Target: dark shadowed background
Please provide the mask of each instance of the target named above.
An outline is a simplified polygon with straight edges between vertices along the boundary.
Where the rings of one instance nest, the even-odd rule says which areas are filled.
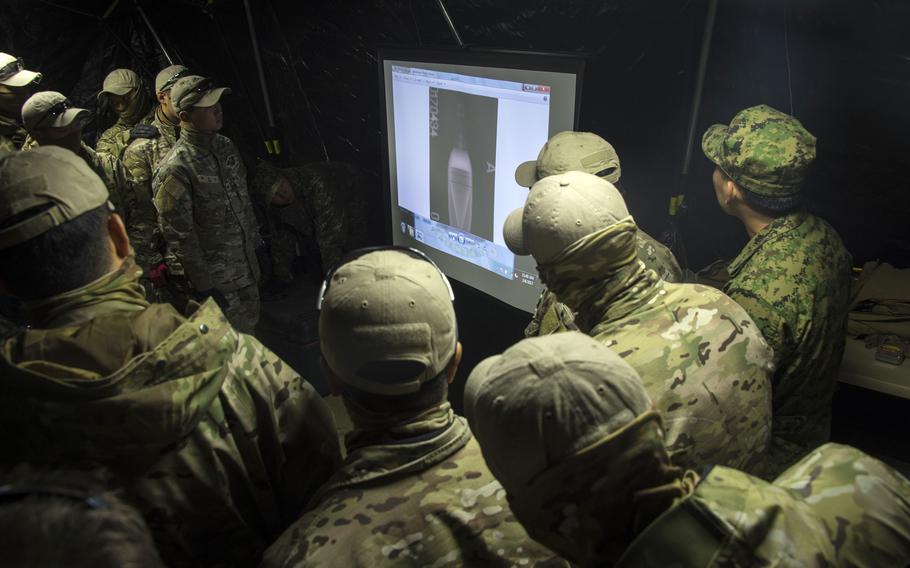
[[[658,237],[666,226],[669,196],[685,192],[687,206],[680,224],[689,267],[697,269],[716,259],[733,257],[747,240],[738,222],[722,213],[715,202],[710,177],[714,167],[700,154],[700,136],[711,123],[728,121],[743,107],[764,103],[795,115],[818,137],[818,158],[808,188],[812,208],[835,225],[858,264],[878,257],[900,266],[910,266],[910,186],[908,129],[910,113],[910,3],[898,0],[727,0],[719,3],[689,174],[681,175],[707,0],[448,0],[447,7],[464,42],[477,47],[569,51],[590,53],[585,76],[580,126],[612,141],[622,159],[624,187],[632,213],[644,229]],[[251,0],[282,150],[279,162],[293,164],[329,159],[351,162],[364,170],[379,193],[381,166],[375,45],[425,46],[452,45],[454,41],[434,0],[334,1]],[[97,112],[95,96],[107,71],[128,66],[150,78],[167,63],[132,0],[4,0],[0,5],[0,49],[22,56],[30,67],[46,74],[41,87],[60,91]],[[242,0],[139,0],[171,57],[235,90],[225,101],[226,133],[236,141],[248,160],[267,157],[264,141],[269,134]],[[502,350],[519,338],[527,316],[460,286],[458,305],[467,371],[482,357]],[[99,116],[92,128],[108,125],[109,117]]]

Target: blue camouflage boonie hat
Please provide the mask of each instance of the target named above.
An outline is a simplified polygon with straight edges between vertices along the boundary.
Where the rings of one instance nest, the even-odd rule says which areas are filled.
[[[740,186],[758,195],[772,198],[793,196],[799,194],[804,183],[808,167],[816,157],[816,138],[795,118],[766,105],[759,105],[742,110],[734,117],[729,126],[718,124],[711,126],[705,133],[702,140],[702,147],[704,154]]]

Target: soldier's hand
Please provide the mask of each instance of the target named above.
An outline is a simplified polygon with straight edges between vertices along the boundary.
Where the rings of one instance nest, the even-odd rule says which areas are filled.
[[[161,134],[155,126],[148,124],[137,124],[130,130],[129,141],[131,142],[137,139],[149,139],[158,137]]]
[[[150,268],[148,274],[150,280],[155,288],[163,288],[167,287],[169,279],[168,274],[168,265],[162,262],[162,263]]]

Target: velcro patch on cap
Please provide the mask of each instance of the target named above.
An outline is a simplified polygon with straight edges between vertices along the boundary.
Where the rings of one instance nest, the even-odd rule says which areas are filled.
[[[580,163],[586,168],[601,163],[606,162],[609,156],[609,152],[605,149],[593,153],[585,156],[580,159]]]

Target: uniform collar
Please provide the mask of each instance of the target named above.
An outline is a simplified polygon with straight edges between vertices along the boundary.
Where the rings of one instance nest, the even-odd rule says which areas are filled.
[[[189,144],[207,149],[211,149],[216,135],[215,133],[202,132],[191,128],[191,127],[182,128],[181,139],[182,140]]]
[[[804,223],[808,215],[806,211],[802,210],[779,217],[753,236],[736,258],[729,264],[728,269],[731,278],[736,276],[749,261],[754,254],[762,248],[765,244],[775,242]]]

